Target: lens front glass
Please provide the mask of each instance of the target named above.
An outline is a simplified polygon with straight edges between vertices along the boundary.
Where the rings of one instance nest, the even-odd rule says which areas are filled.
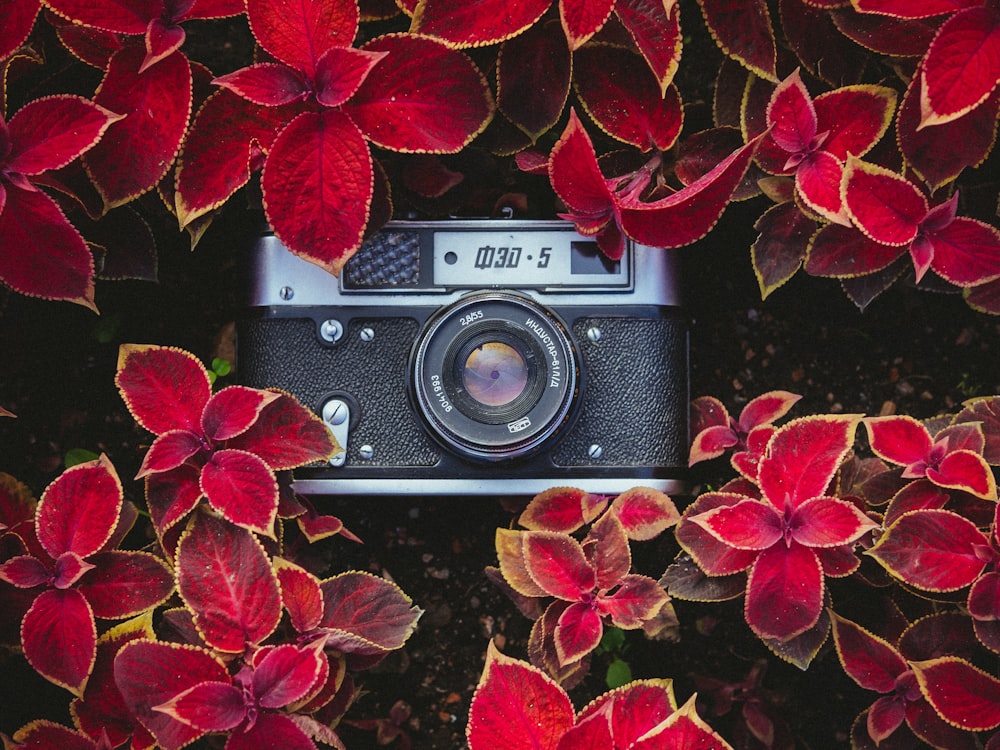
[[[512,345],[498,341],[484,343],[472,351],[466,359],[462,371],[462,382],[468,394],[477,402],[488,407],[504,406],[514,401],[523,393],[528,382],[528,368],[523,355]]]

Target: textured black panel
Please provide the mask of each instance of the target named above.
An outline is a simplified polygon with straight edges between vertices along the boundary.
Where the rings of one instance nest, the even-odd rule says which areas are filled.
[[[406,396],[406,366],[410,347],[417,335],[418,323],[411,318],[380,318],[345,320],[347,331],[335,346],[322,346],[316,336],[317,323],[311,319],[269,318],[242,322],[239,332],[239,374],[242,382],[253,387],[276,387],[290,392],[311,408],[318,411],[325,396],[334,391],[351,393],[361,406],[361,419],[351,431],[348,443],[348,463],[359,461],[357,450],[361,444],[374,446],[374,456],[363,464],[369,466],[433,466],[439,459],[438,450],[414,418]],[[372,341],[363,341],[359,332],[365,327],[375,332]]]
[[[682,467],[687,465],[688,439],[688,347],[686,322],[679,318],[643,319],[595,317],[577,320],[573,326],[586,379],[579,419],[567,437],[554,449],[553,462],[560,466],[645,466]],[[588,340],[587,332],[592,326],[601,330],[600,340],[595,343]],[[589,456],[588,448],[595,443],[603,448],[602,456],[596,459]]]
[[[363,244],[343,268],[345,288],[362,289],[366,288],[377,289],[416,286],[419,280],[420,237],[418,233],[410,231],[387,231],[379,233]]]

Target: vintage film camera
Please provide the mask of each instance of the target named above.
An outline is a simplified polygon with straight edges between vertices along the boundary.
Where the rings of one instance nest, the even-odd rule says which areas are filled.
[[[262,235],[251,250],[246,269],[247,314],[238,327],[240,380],[253,387],[277,387],[292,393],[328,422],[344,450],[328,464],[295,471],[295,490],[307,495],[530,495],[554,486],[578,486],[590,492],[612,494],[640,485],[681,493],[687,460],[689,384],[688,321],[680,302],[677,260],[671,252],[629,243],[621,261],[612,262],[567,222],[503,220],[394,221],[364,244],[337,278],[289,252],[273,234]]]

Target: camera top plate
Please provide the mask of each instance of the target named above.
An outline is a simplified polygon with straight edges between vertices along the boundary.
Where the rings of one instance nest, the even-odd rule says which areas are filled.
[[[253,247],[247,266],[246,305],[256,307],[313,306],[442,305],[458,299],[472,289],[521,289],[540,301],[560,305],[630,304],[637,305],[678,306],[682,303],[675,252],[628,242],[621,261],[610,261],[600,253],[593,239],[577,233],[570,222],[498,220],[392,221],[368,241],[346,265],[339,279],[290,252],[273,234],[264,234]]]

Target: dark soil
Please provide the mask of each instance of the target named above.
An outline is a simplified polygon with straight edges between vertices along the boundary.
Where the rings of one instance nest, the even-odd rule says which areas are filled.
[[[959,298],[894,288],[860,314],[833,282],[798,276],[763,303],[749,265],[755,207],[732,207],[709,240],[685,251],[692,329],[692,395],[715,395],[735,414],[749,398],[779,387],[804,395],[793,415],[821,412],[906,413],[923,418],[950,409],[972,395],[1000,393],[1000,321],[974,313]],[[227,214],[193,253],[166,227],[161,232],[161,283],[105,282],[97,287],[101,318],[75,306],[7,296],[0,312],[0,404],[19,416],[0,421],[0,468],[28,484],[37,497],[60,470],[65,451],[75,448],[107,453],[120,471],[131,499],[141,501],[141,486],[131,481],[149,437],[135,428],[113,385],[118,345],[124,341],[179,345],[206,359],[227,351],[229,324],[238,311],[235,300],[236,248],[250,237],[253,228],[237,214]],[[416,633],[402,650],[359,678],[363,691],[348,716],[358,719],[387,717],[393,702],[404,699],[413,709],[405,728],[418,750],[461,748],[466,718],[488,640],[494,637],[506,653],[523,658],[530,624],[484,577],[483,567],[494,563],[493,532],[513,519],[496,497],[325,500],[323,509],[340,517],[366,544],[334,539],[330,548],[333,570],[359,568],[391,577],[425,610]],[[770,662],[759,696],[785,723],[796,748],[846,748],[852,719],[874,699],[844,677],[829,642],[806,673],[775,659],[747,630],[739,601],[720,604],[677,603],[679,641],[650,643],[630,632],[625,655],[636,677],[671,677],[682,702],[694,691],[693,673],[740,682],[760,658]],[[17,653],[0,658],[0,731],[9,733],[32,718],[51,717],[65,721],[69,695],[34,676]],[[670,535],[637,547],[636,566],[658,578],[677,551]],[[571,693],[577,708],[604,689],[602,658],[596,658],[591,676]],[[693,474],[694,485],[717,484],[725,478],[726,464],[715,462]],[[344,727],[343,735],[351,749],[376,747],[374,733]],[[739,706],[715,720],[728,740],[735,743]],[[832,595],[838,604],[853,590],[835,586]]]

